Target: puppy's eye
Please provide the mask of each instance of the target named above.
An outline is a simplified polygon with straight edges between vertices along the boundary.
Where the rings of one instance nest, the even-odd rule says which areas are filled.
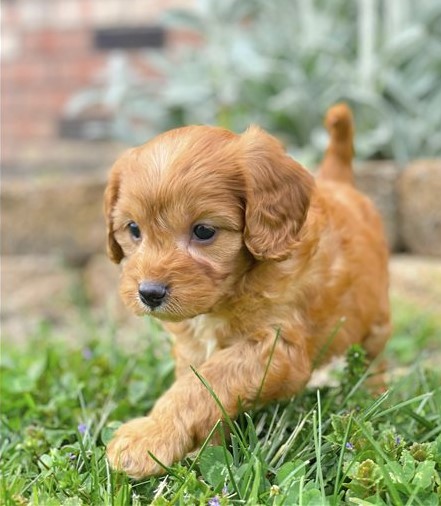
[[[129,232],[133,239],[135,240],[139,240],[141,237],[141,232],[138,225],[134,222],[130,222],[128,225]]]
[[[193,231],[193,238],[197,240],[198,241],[208,241],[214,237],[217,230],[213,227],[208,225],[199,224],[194,226]]]

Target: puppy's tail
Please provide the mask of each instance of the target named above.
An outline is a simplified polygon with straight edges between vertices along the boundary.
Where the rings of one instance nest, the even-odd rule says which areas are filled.
[[[353,144],[353,119],[351,109],[344,103],[338,103],[330,108],[326,115],[324,123],[330,137],[329,144],[318,172],[318,177],[324,179],[332,180],[353,185],[354,181],[352,162],[354,153]]]

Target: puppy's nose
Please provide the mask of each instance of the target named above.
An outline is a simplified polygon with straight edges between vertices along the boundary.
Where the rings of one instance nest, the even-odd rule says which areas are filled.
[[[153,309],[160,306],[167,294],[167,290],[166,286],[160,283],[151,282],[147,281],[142,281],[139,285],[138,291],[140,299],[144,304]]]

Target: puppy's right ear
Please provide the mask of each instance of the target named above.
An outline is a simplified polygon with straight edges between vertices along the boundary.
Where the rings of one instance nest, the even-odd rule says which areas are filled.
[[[107,229],[107,253],[110,259],[115,263],[120,263],[124,255],[121,247],[115,239],[114,235],[113,212],[119,196],[120,178],[120,168],[116,163],[111,170],[107,186],[104,195],[104,211]]]

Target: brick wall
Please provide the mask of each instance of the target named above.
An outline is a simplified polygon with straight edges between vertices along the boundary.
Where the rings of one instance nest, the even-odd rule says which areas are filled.
[[[66,104],[72,95],[91,84],[105,67],[111,51],[96,48],[96,30],[115,27],[141,27],[158,26],[162,12],[166,9],[191,6],[195,0],[79,0],[3,0],[2,8],[2,166],[8,170],[17,171],[24,166],[45,162],[47,156],[57,151],[66,151],[63,142],[54,142],[60,139],[60,121],[63,117]],[[124,51],[139,73],[147,80],[155,75],[143,56],[144,49],[132,49]],[[171,40],[166,37],[164,43]]]

